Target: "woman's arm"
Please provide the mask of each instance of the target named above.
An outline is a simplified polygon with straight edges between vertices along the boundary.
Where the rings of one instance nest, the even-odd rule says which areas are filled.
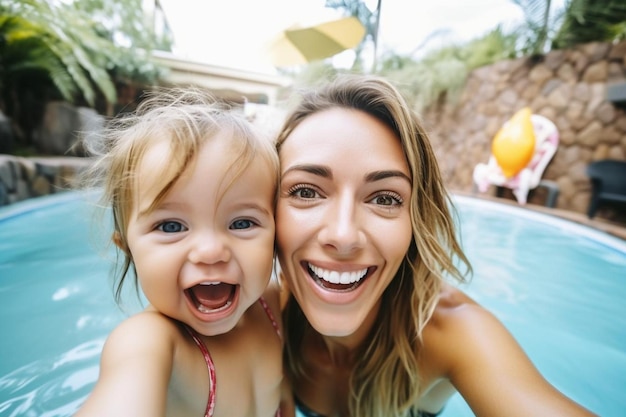
[[[595,415],[561,393],[543,377],[511,334],[497,318],[456,289],[452,291],[452,302],[437,309],[437,336],[432,339],[428,350],[442,366],[451,382],[464,398],[478,417],[515,416],[591,416]]]

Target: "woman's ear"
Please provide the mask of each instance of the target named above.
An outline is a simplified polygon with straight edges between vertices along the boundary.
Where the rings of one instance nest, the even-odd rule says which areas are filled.
[[[124,242],[120,233],[121,232],[115,231],[112,235],[112,240],[115,245],[120,249],[125,252],[127,251],[127,248]]]

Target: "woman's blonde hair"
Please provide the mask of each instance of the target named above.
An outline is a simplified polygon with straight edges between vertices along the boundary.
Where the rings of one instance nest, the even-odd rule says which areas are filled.
[[[338,107],[361,110],[380,120],[393,130],[401,144],[411,173],[412,191],[410,202],[410,214],[413,236],[406,255],[395,276],[382,296],[380,311],[368,339],[369,343],[361,347],[351,374],[349,407],[351,416],[367,417],[408,415],[421,394],[418,360],[422,331],[433,313],[444,281],[448,276],[462,282],[471,271],[471,267],[460,246],[455,228],[451,202],[445,190],[436,159],[427,136],[416,113],[412,111],[400,92],[388,82],[375,76],[341,75],[321,89],[304,93],[299,103],[289,114],[278,136],[276,145],[279,153],[282,145],[302,120],[315,113]],[[299,353],[305,329],[312,329],[296,300],[291,295],[284,311],[286,334],[285,362],[288,374],[293,378],[306,378]],[[461,272],[457,263],[465,264],[465,273]]]
[[[226,188],[240,176],[254,158],[262,158],[267,164],[269,173],[277,185],[279,178],[279,165],[277,153],[270,138],[262,136],[240,111],[216,100],[213,96],[200,90],[189,88],[163,88],[148,93],[134,113],[111,120],[99,140],[85,143],[88,153],[95,156],[95,162],[81,178],[87,187],[102,188],[102,205],[112,210],[115,242],[123,253],[123,261],[119,263],[118,281],[115,292],[116,300],[120,302],[122,286],[128,273],[132,268],[136,286],[136,278],[132,256],[128,248],[126,233],[130,214],[136,198],[135,192],[138,169],[146,152],[157,144],[167,143],[170,147],[167,163],[158,170],[160,189],[151,206],[151,210],[164,198],[182,174],[193,162],[203,144],[217,137],[225,137],[233,148],[230,181]],[[207,181],[215,180],[207,177]]]

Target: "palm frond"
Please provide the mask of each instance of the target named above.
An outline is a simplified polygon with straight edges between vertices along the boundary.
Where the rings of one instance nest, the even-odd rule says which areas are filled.
[[[577,44],[595,41],[602,41],[609,42],[621,39],[626,35],[625,27],[626,17],[626,3],[622,0],[572,0],[566,4],[565,13],[562,24],[555,36],[554,43],[554,48],[568,48]]]
[[[52,82],[66,100],[73,101],[77,90],[76,84],[64,65],[45,43],[45,35],[38,30],[37,26],[31,24],[20,17],[10,16],[2,16],[0,20],[0,33],[4,33],[5,43],[1,59],[2,79],[5,85],[10,81],[19,78],[21,73],[27,74],[34,73],[48,74]]]
[[[512,2],[519,6],[524,14],[524,24],[519,27],[517,31],[517,36],[521,43],[518,47],[521,51],[523,55],[535,55],[542,54],[548,51],[549,30],[552,22],[550,13],[551,9],[551,0],[512,0]]]

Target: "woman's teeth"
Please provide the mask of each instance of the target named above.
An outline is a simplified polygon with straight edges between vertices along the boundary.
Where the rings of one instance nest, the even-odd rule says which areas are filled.
[[[366,268],[358,271],[346,272],[341,272],[328,270],[309,264],[308,265],[310,269],[318,278],[333,284],[350,284],[355,283],[361,280],[367,273],[368,269]]]

